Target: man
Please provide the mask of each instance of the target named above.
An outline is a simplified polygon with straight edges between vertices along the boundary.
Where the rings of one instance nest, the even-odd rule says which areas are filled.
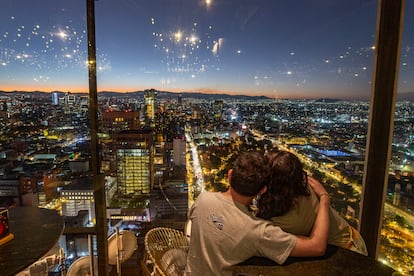
[[[240,154],[234,164],[233,169],[229,171],[230,188],[225,192],[205,192],[201,194],[190,209],[189,216],[191,223],[191,233],[190,246],[187,258],[186,275],[232,275],[232,267],[254,256],[263,256],[281,264],[290,256],[322,256],[326,250],[329,227],[329,210],[330,200],[328,194],[321,184],[310,177],[308,182],[320,199],[320,206],[313,230],[309,237],[296,236],[282,231],[280,227],[274,226],[270,222],[255,217],[249,209],[252,200],[258,195],[263,194],[266,190],[266,186],[270,171],[265,157],[260,152],[250,151]]]

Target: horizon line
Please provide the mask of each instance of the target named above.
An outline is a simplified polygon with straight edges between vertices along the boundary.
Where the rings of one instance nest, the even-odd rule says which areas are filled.
[[[96,92],[99,93],[113,93],[120,94],[137,93],[141,93],[147,90],[153,89],[159,92],[175,94],[190,94],[213,95],[219,96],[221,95],[231,97],[243,97],[260,98],[264,98],[276,100],[278,99],[283,100],[283,99],[292,100],[313,100],[328,99],[333,100],[364,101],[368,101],[371,99],[368,97],[347,97],[349,98],[331,97],[316,96],[308,97],[288,97],[290,96],[282,97],[275,97],[264,95],[238,94],[234,94],[223,92],[217,91],[213,93],[194,91],[179,91],[179,92],[164,90],[160,90],[153,88],[147,88],[149,89],[130,91],[124,91],[102,90]],[[51,91],[33,90],[12,90],[8,91],[4,90],[0,90],[0,92],[7,93],[59,93],[82,94],[89,94],[89,92],[81,91],[67,91],[55,90]],[[405,94],[409,94],[414,92],[406,92]]]

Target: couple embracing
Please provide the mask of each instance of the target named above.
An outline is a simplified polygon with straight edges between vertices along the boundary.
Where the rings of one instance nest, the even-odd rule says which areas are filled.
[[[191,225],[190,249],[187,256],[186,275],[232,275],[232,267],[254,256],[262,256],[281,264],[290,256],[295,257],[323,256],[328,243],[344,247],[366,255],[365,243],[357,231],[346,223],[330,206],[330,198],[328,192],[317,180],[307,176],[299,159],[294,155],[286,151],[272,151],[266,154],[256,151],[249,151],[240,154],[228,174],[230,186],[226,192],[202,192],[189,210],[189,221]],[[257,209],[254,213],[250,206],[257,199]]]

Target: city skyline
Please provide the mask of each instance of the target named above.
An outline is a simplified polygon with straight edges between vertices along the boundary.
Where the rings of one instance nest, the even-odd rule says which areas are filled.
[[[154,155],[154,170],[152,175],[159,179],[150,194],[154,195],[148,206],[151,221],[157,223],[156,219],[166,218],[170,221],[174,206],[180,206],[182,216],[175,217],[185,220],[188,206],[186,195],[193,200],[203,190],[224,190],[227,186],[226,178],[229,167],[239,152],[260,148],[264,151],[269,146],[294,152],[301,158],[310,174],[325,184],[332,199],[331,205],[354,225],[358,225],[359,201],[362,192],[367,139],[369,103],[345,101],[261,100],[242,99],[235,101],[190,100],[178,101],[160,98],[156,114],[151,112],[152,107],[144,107],[136,95],[115,98],[110,94],[103,94],[98,108],[102,111],[99,122],[101,167],[105,180],[107,206],[137,208],[136,217],[142,218],[142,202],[116,196],[123,188],[122,175],[129,174],[129,180],[146,174],[125,172],[133,167],[138,171],[144,168],[135,167],[143,155],[133,155],[141,149],[125,147],[122,151],[119,146],[138,138],[136,134],[154,133],[146,138],[155,142],[151,148]],[[61,95],[53,103],[49,94],[33,93],[27,97],[17,93],[2,95],[1,118],[2,143],[0,153],[3,165],[0,171],[3,175],[0,187],[3,195],[2,200],[8,206],[30,196],[35,200],[24,203],[62,210],[62,216],[80,224],[81,218],[86,217],[84,211],[72,220],[74,208],[88,208],[77,196],[89,201],[92,190],[91,151],[87,97],[69,94]],[[412,271],[413,255],[409,245],[413,241],[412,230],[413,137],[412,133],[414,102],[396,103],[392,151],[390,161],[380,250],[377,260],[402,272]],[[79,193],[75,196],[57,192],[62,188],[70,193],[78,192],[76,185],[81,182],[88,191],[86,195]],[[165,194],[180,195],[181,203],[172,205]],[[155,127],[150,129],[131,130],[140,126],[152,125],[151,114],[155,114]],[[123,218],[129,220],[132,216],[111,213],[110,220]],[[74,259],[84,255],[67,247],[66,257],[73,253]],[[139,109],[149,111],[144,117]],[[112,148],[113,141],[118,141],[119,145]],[[139,189],[131,192],[136,195],[140,194]],[[169,208],[159,208],[161,202]],[[88,219],[83,226],[91,226]],[[145,143],[133,144],[141,146]]]
[[[97,82],[99,91],[131,92],[154,88],[161,91],[239,94],[280,98],[357,98],[369,99],[374,55],[377,1],[324,1],[279,3],[275,1],[223,1],[215,0],[183,1],[100,0],[95,3],[97,60]],[[26,2],[6,0],[2,5],[0,24],[0,90],[88,92],[86,13],[86,1],[36,1],[28,8]],[[413,25],[411,17],[405,16],[399,79],[399,93],[414,92],[414,82],[410,77],[414,71],[411,51],[414,44],[413,37],[408,36]],[[413,4],[407,1],[405,14],[413,9]]]

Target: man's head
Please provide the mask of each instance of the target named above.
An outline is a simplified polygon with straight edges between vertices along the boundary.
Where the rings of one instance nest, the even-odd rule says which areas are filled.
[[[263,153],[256,151],[247,151],[240,154],[235,161],[229,177],[230,185],[236,192],[242,195],[247,196],[255,196],[266,186],[269,179],[270,170],[267,158],[265,157]]]

